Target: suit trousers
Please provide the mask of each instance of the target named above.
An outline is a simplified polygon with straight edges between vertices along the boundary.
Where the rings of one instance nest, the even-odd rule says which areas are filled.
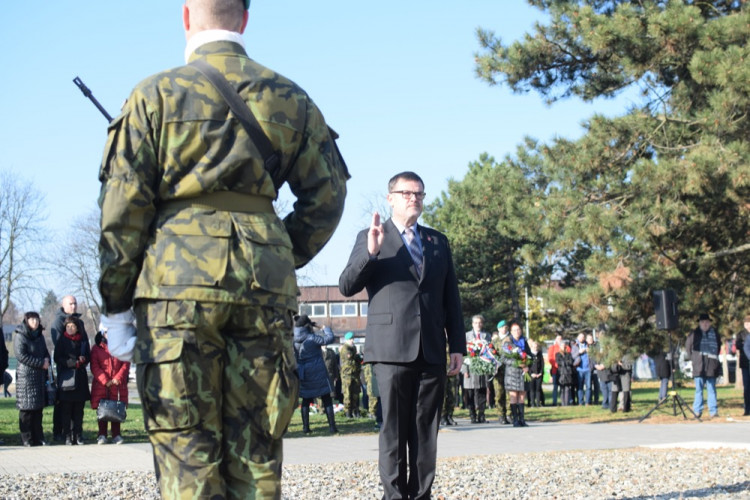
[[[379,468],[385,499],[430,499],[432,483],[435,477],[437,445],[437,438],[439,427],[440,406],[443,399],[446,380],[446,368],[445,364],[433,365],[418,360],[411,363],[399,364],[375,363],[373,367],[380,391],[383,421],[379,437]]]

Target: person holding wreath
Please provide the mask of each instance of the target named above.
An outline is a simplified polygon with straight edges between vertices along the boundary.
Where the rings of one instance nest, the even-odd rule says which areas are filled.
[[[119,360],[110,354],[108,347],[107,330],[103,329],[95,335],[95,345],[91,351],[91,371],[92,375],[91,396],[91,408],[95,410],[99,407],[99,403],[103,399],[118,400],[128,404],[128,390],[127,386],[129,375],[130,363]],[[108,423],[106,420],[98,420],[98,429],[97,445],[106,444]],[[112,443],[121,445],[124,441],[121,435],[121,423],[112,421],[111,426]]]
[[[512,321],[510,327],[510,335],[502,346],[503,361],[505,365],[505,388],[509,395],[513,427],[526,427],[524,408],[525,391],[524,382],[531,377],[528,375],[531,351],[527,341],[523,336],[521,325],[516,321]]]

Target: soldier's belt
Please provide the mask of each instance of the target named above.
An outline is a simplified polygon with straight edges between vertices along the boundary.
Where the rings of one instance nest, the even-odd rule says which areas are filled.
[[[274,213],[272,202],[270,198],[262,196],[228,191],[220,191],[203,194],[196,197],[164,201],[160,205],[160,209],[173,209],[178,210],[186,208],[194,208],[245,213]]]

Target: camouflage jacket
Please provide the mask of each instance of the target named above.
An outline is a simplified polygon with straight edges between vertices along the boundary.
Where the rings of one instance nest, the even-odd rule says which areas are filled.
[[[219,70],[247,103],[279,155],[286,180],[297,200],[293,211],[281,221],[270,206],[278,194],[256,148],[239,121],[232,117],[222,96],[193,66],[186,65],[154,75],[136,86],[120,114],[110,125],[100,173],[101,236],[99,248],[101,271],[99,286],[106,314],[127,310],[137,298],[194,300],[277,306],[296,310],[297,288],[294,271],[312,259],[330,238],[342,214],[348,173],[323,116],[306,93],[291,81],[251,60],[237,43],[218,41],[201,45],[190,58],[202,58]],[[192,206],[189,199],[213,193],[227,199],[226,193],[261,202],[262,210],[226,208]]]
[[[357,352],[356,348],[347,344],[342,344],[339,351],[341,366],[340,372],[342,377],[352,377],[359,381],[362,365],[362,356]]]

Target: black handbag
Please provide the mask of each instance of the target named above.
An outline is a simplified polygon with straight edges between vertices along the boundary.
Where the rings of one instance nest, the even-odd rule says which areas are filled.
[[[56,402],[57,395],[57,388],[53,376],[51,364],[47,371],[47,379],[45,382],[45,406],[54,406]]]
[[[99,402],[97,410],[97,417],[99,421],[112,422],[124,422],[127,416],[125,403],[119,400],[119,393],[118,396],[118,400],[102,399]]]

